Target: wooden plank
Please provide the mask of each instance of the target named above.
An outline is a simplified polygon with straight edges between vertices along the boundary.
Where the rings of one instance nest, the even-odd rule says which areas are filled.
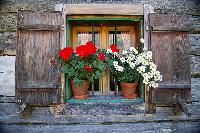
[[[151,19],[150,20],[150,24],[153,31],[189,31],[188,18],[188,16],[186,15],[167,14],[158,14],[153,13],[149,14]]]
[[[25,88],[21,88],[17,89],[17,99],[19,99],[23,102],[27,103],[28,105],[41,106],[46,106],[46,105],[59,103],[61,99],[60,95],[60,91],[59,89],[45,88],[32,89],[28,88],[29,89]]]
[[[77,14],[106,14],[123,15],[143,15],[143,5],[139,5],[123,4],[67,4],[69,5],[64,5],[64,12],[66,15]]]
[[[149,19],[149,13],[153,13],[154,12],[154,8],[150,5],[149,4],[145,4],[144,7],[144,37],[145,41],[144,46],[145,47],[149,50],[151,48],[150,45],[151,41],[150,34],[149,22],[150,24]],[[154,105],[152,103],[152,88],[149,88],[146,84],[145,87],[145,112],[148,113],[155,113]]]
[[[39,13],[24,11],[19,11],[18,16],[18,25],[23,25],[25,27],[26,25],[30,26],[28,25],[49,25],[62,26],[62,19],[63,21],[62,17],[61,12],[37,12]]]
[[[150,49],[149,43],[151,42],[150,39],[150,29],[149,25],[150,27],[149,13],[154,13],[154,9],[151,5],[147,4],[145,4],[144,7],[144,37],[145,41],[144,46],[145,47],[148,49]]]
[[[41,24],[38,24],[34,25],[24,25],[26,26],[22,25],[18,25],[18,30],[47,30],[51,31],[51,30],[55,31],[59,31],[60,30],[60,26],[58,25],[51,25]]]
[[[60,71],[59,72],[57,55],[61,45],[61,37],[60,30],[50,30],[44,29],[50,25],[56,27],[62,26],[62,20],[61,13],[38,13],[28,12],[22,11],[24,12],[19,12],[19,17],[18,24],[23,26],[27,29],[22,29],[18,30],[18,40],[16,62],[16,99],[30,105],[47,105],[60,102],[61,98]],[[44,25],[44,28],[39,30],[26,30],[32,26],[37,26],[33,28],[40,28]]]
[[[86,20],[90,19],[93,20],[91,19],[96,20],[94,19],[99,20],[121,20],[119,19],[124,20],[135,20],[139,21],[141,17],[142,19],[143,17],[143,15],[139,15],[135,16],[136,15],[132,16],[134,15],[106,15],[98,14],[94,15],[87,14],[85,15],[69,15],[68,18],[70,20],[79,20],[77,19],[81,20],[79,19]]]
[[[167,89],[168,88],[172,88],[176,86],[180,87],[182,83],[183,87],[185,85],[189,85],[190,87],[190,65],[189,52],[188,35],[187,33],[179,32],[153,32],[151,35],[152,46],[151,46],[153,54],[153,58],[159,70],[163,76],[163,80],[160,83],[162,87],[162,83],[165,87],[167,83],[168,85]]]
[[[54,56],[58,54],[60,41],[59,38],[59,32],[43,31],[26,31],[20,30],[22,31],[18,31],[19,40],[18,41],[17,56],[18,56],[17,60],[16,65],[18,71],[16,73],[17,85],[19,81],[20,82],[25,82],[28,84],[32,84],[36,83],[37,84],[41,83],[50,84],[54,83],[56,84],[58,83],[58,79],[54,77],[58,77],[59,72],[57,66],[58,65],[53,65],[50,63],[50,59],[55,57]]]
[[[180,89],[176,88],[178,89],[171,89],[165,88],[167,89],[153,89],[152,94],[152,102],[155,104],[161,104],[165,105],[163,104],[170,105],[177,104],[178,100],[179,97],[183,98],[185,101],[186,102],[190,102],[191,100],[191,90],[190,88]]]

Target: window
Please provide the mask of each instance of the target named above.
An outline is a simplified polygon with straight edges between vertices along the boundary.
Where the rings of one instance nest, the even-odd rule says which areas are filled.
[[[84,17],[79,18],[79,16],[68,16],[67,19],[69,38],[69,45],[73,46],[74,50],[77,45],[82,44],[83,44],[88,41],[93,41],[97,47],[101,49],[105,49],[109,48],[110,44],[115,44],[119,47],[121,48],[138,47],[142,47],[137,45],[143,33],[141,31],[143,19],[140,17],[133,17],[117,18],[113,16],[109,17],[96,16],[92,16],[84,18]],[[95,95],[113,95],[115,90],[115,86],[114,84],[113,77],[111,77],[108,70],[106,70],[102,75],[100,79],[95,81],[94,87]],[[90,85],[90,91],[92,91]],[[119,94],[120,92],[120,87],[119,89]],[[140,91],[141,95],[142,96],[143,95]]]

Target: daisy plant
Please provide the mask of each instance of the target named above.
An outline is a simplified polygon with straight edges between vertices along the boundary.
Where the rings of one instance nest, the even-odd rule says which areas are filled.
[[[144,84],[148,84],[150,87],[154,87],[154,88],[158,87],[158,82],[162,80],[162,77],[155,64],[152,59],[152,52],[150,51],[148,51],[144,48],[141,53],[136,49],[134,47],[130,47],[130,48],[125,50],[125,49],[120,52],[116,45],[112,44],[108,50],[107,48],[106,54],[107,58],[106,58],[109,69],[112,75],[115,77],[117,81],[130,83],[135,82],[139,82],[137,81],[142,80]],[[140,39],[141,43],[144,43],[144,39]]]

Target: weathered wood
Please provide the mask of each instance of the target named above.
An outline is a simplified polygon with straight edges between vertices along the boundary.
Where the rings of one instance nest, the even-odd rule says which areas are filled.
[[[150,86],[145,85],[145,112],[149,114],[152,114],[156,112],[155,106],[152,101],[153,96],[152,95],[153,88],[149,87]]]
[[[157,31],[155,30],[162,31],[189,31],[188,18],[188,16],[186,15],[167,14],[150,14],[150,24],[153,31]]]
[[[188,117],[191,117],[191,111],[188,106],[185,102],[185,100],[180,97],[179,96],[178,103],[180,107],[183,111]]]
[[[16,61],[16,99],[21,101],[27,104],[36,105],[46,105],[54,103],[59,103],[61,98],[60,97],[60,87],[61,89],[60,82],[60,76],[58,64],[58,59],[57,57],[61,42],[61,38],[60,31],[50,30],[35,30],[20,29],[18,32],[18,41]],[[57,13],[40,13],[26,12],[22,11],[24,12],[19,12],[19,18],[18,24],[21,25],[21,24],[28,28],[29,25],[48,25],[53,25],[57,27],[61,26],[61,14],[56,12]]]
[[[150,34],[149,22],[150,24],[149,19],[149,13],[154,13],[154,9],[151,5],[147,4],[145,4],[144,7],[144,37],[145,41],[144,46],[145,47],[149,50],[151,48],[150,45],[151,41]],[[155,108],[152,102],[152,88],[149,88],[146,84],[145,87],[145,112],[148,113],[155,113]]]
[[[149,47],[151,41],[150,40],[150,26],[149,13],[154,13],[154,9],[151,5],[147,4],[145,4],[144,7],[144,37],[145,41],[144,46],[145,47],[148,49],[150,49],[150,45]]]
[[[20,11],[18,14],[18,25],[24,25],[22,26],[33,25],[47,25],[62,26],[62,16],[61,12],[50,12],[52,13],[46,12],[38,12],[38,13],[26,11]]]
[[[37,24],[35,25],[18,25],[18,30],[41,30],[46,31],[44,30],[49,30],[52,31],[50,30],[59,31],[60,30],[60,26],[58,25],[51,25],[41,24]]]
[[[139,5],[117,4],[67,4],[69,5],[64,5],[64,13],[68,15],[75,14],[106,14],[123,15],[143,15],[143,5]]]
[[[166,86],[166,83],[170,88],[170,83],[172,88],[176,86],[179,86],[184,85],[182,86],[189,85],[190,87],[190,67],[189,48],[188,37],[188,33],[184,32],[153,32],[151,35],[151,42],[152,40],[151,46],[153,54],[153,58],[159,70],[163,76],[163,80],[160,84],[160,86]]]
[[[29,89],[25,88],[21,88],[17,89],[17,90],[19,94],[17,98],[29,105],[38,105],[36,106],[41,105],[39,106],[46,105],[60,103],[60,90],[56,88],[36,88],[32,89],[28,88]]]
[[[170,105],[170,104],[172,105],[178,103],[178,98],[180,97],[184,99],[186,103],[187,102],[190,102],[191,100],[191,92],[190,88],[180,89],[167,89],[169,88],[165,89],[161,89],[157,88],[158,89],[153,89],[152,94],[152,102],[155,104],[163,104],[163,105],[165,104]]]
[[[152,90],[152,104],[158,106],[162,105],[169,106],[176,106],[180,97],[185,101],[190,102],[191,100],[191,81],[190,72],[190,53],[188,39],[188,23],[187,16],[182,15],[160,14],[154,14],[149,15],[150,22],[148,27],[150,32],[149,37],[150,45],[148,45],[152,51],[153,55],[153,59],[158,68],[158,69],[163,77],[162,81],[159,84],[158,88]]]

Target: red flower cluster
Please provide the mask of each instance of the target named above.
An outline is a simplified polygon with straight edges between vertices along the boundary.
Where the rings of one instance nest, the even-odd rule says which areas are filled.
[[[111,43],[110,48],[114,54],[114,52],[119,52],[119,48],[114,44],[112,44]]]
[[[103,52],[99,52],[98,57],[99,60],[105,60],[105,58],[106,58],[104,53]]]
[[[91,65],[86,65],[85,64],[84,69],[90,72],[94,71],[93,70]]]
[[[86,45],[81,45],[77,47],[76,48],[76,52],[79,56],[83,57],[87,57],[89,55],[96,53],[97,48],[96,47],[92,42],[92,41],[88,42],[87,41]]]
[[[59,51],[59,57],[61,57],[64,61],[68,60],[73,52],[73,51],[72,47],[69,47],[65,48]]]

